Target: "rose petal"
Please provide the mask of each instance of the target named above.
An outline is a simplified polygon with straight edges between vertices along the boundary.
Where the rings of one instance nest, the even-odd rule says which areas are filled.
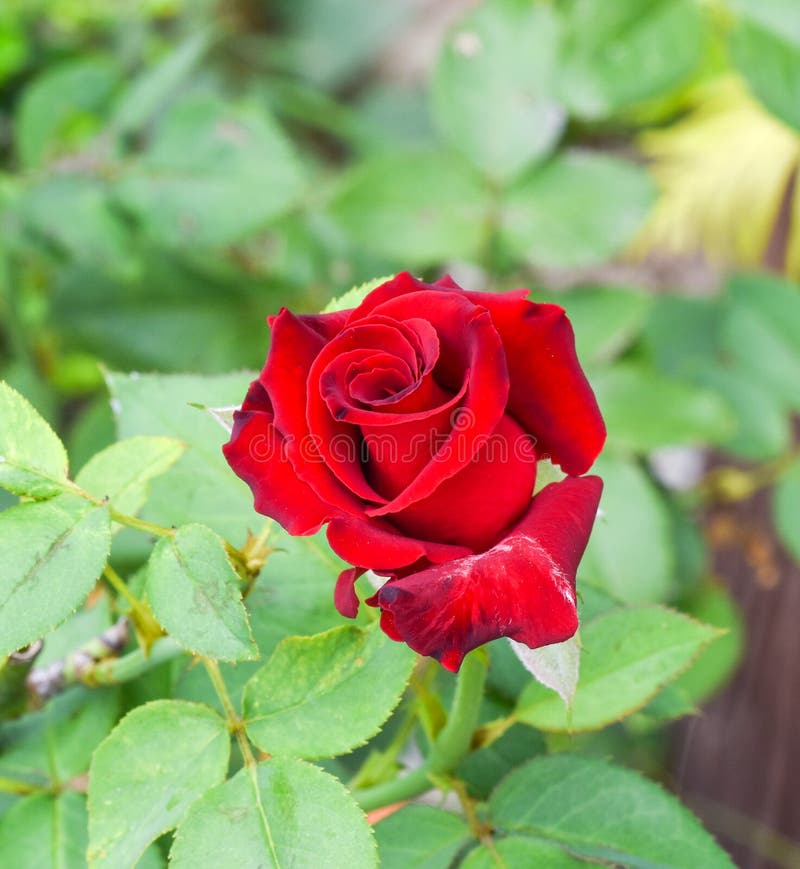
[[[393,528],[389,523],[379,520],[362,520],[351,517],[339,517],[330,522],[327,529],[328,541],[335,552],[346,562],[382,573],[413,564],[423,560],[432,563],[447,561],[471,554],[469,547],[437,543],[409,537]]]
[[[487,310],[473,305],[460,294],[440,290],[433,301],[429,293],[413,293],[392,299],[378,308],[376,312],[401,319],[421,313],[436,329],[441,345],[440,359],[433,374],[437,381],[445,389],[457,392],[467,383],[465,396],[449,435],[432,458],[397,496],[387,504],[367,511],[368,515],[379,516],[395,513],[428,496],[446,479],[454,475],[469,463],[503,417],[509,390],[508,375],[502,345]]]
[[[368,602],[391,614],[391,632],[421,654],[435,657],[448,669],[457,671],[466,652],[504,635],[533,648],[566,640],[574,634],[578,626],[574,579],[593,524],[603,484],[598,477],[583,477],[550,484],[535,497],[528,512],[503,540],[487,552],[439,564],[399,579],[390,580]]]
[[[322,501],[311,488],[298,478],[286,455],[286,446],[282,437],[272,422],[272,413],[265,411],[241,410],[234,413],[234,425],[230,441],[223,446],[223,453],[234,472],[249,485],[253,493],[255,509],[260,513],[272,517],[292,534],[303,535],[316,532],[326,520],[340,512]]]
[[[344,327],[351,313],[350,309],[340,311],[318,314],[302,315],[298,315],[298,319],[307,327],[314,330],[319,335],[327,342],[333,339]]]
[[[325,339],[309,325],[310,318],[299,319],[285,308],[275,317],[269,319],[272,329],[272,341],[268,358],[260,378],[271,398],[275,411],[274,423],[286,440],[286,453],[298,477],[312,488],[322,500],[345,511],[358,515],[363,513],[362,502],[335,477],[320,458],[318,440],[312,437],[306,419],[306,384],[311,366],[325,344]]]
[[[502,294],[467,292],[467,297],[488,309],[502,340],[506,355],[510,382],[508,409],[537,440],[537,451],[543,458],[547,455],[569,475],[581,475],[589,469],[604,445],[606,429],[593,392],[582,370],[576,354],[572,327],[562,308],[552,304],[536,304],[524,300],[525,289]]]
[[[402,511],[391,516],[392,523],[413,536],[444,542],[464,544],[476,551],[485,550],[495,543],[506,529],[516,522],[530,504],[536,478],[536,455],[529,437],[511,417],[505,416],[472,461],[456,474],[448,478],[428,497],[412,504]]]
[[[353,567],[342,571],[338,576],[334,591],[334,603],[337,609],[344,617],[355,618],[359,608],[359,600],[354,587],[357,580],[365,571],[365,569]]]
[[[370,315],[375,309],[390,300],[413,292],[445,290],[450,288],[437,284],[429,284],[419,280],[405,271],[399,273],[393,278],[372,290],[358,307],[349,312],[348,323],[354,323]]]

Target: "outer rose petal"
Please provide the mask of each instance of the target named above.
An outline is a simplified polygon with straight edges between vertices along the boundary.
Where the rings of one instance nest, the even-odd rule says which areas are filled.
[[[389,636],[398,636],[419,654],[436,657],[448,670],[457,671],[466,652],[500,636],[507,636],[532,648],[564,641],[574,634],[578,625],[574,576],[590,535],[602,489],[602,481],[597,477],[569,478],[546,487],[533,500],[529,511],[507,536],[487,552],[439,564],[385,584],[368,602],[382,608]]]
[[[273,517],[291,534],[304,535],[316,532],[326,520],[341,512],[322,501],[313,490],[298,478],[286,456],[285,445],[282,437],[273,424],[271,412],[245,409],[234,414],[234,425],[230,441],[223,446],[223,453],[234,472],[248,484],[253,492],[255,509],[260,513]]]
[[[556,305],[531,303],[523,299],[526,290],[504,293],[466,292],[467,298],[489,309],[504,346],[508,366],[510,385],[508,409],[537,440],[537,452],[540,456],[549,455],[568,475],[579,475],[588,471],[605,443],[606,429],[593,392],[582,370],[576,354],[573,329],[562,308]]]
[[[353,567],[342,571],[337,580],[334,592],[334,603],[338,611],[347,618],[356,618],[359,606],[359,600],[354,587],[358,578],[365,572],[364,568]]]

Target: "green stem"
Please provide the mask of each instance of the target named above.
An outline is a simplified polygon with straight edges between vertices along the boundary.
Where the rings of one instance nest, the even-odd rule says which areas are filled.
[[[436,739],[427,758],[422,765],[407,775],[370,787],[355,791],[353,795],[364,810],[368,811],[415,797],[434,787],[432,779],[453,771],[469,753],[473,733],[477,724],[487,670],[486,655],[482,650],[467,655],[458,674],[455,695],[447,722]]]
[[[161,537],[170,536],[174,536],[176,529],[162,526],[122,513],[111,507],[110,512],[111,519],[126,526],[148,534]]]
[[[244,723],[236,711],[223,678],[217,661],[203,657],[202,661],[214,688],[224,709],[230,731],[234,734],[246,767],[252,768],[256,767],[256,761],[245,732]]]
[[[103,571],[105,578],[111,586],[117,593],[121,597],[127,602],[131,610],[136,611],[140,608],[140,602],[130,590],[125,582],[114,569],[110,564],[106,564]]]
[[[165,662],[186,654],[185,650],[172,639],[168,637],[163,637],[154,643],[147,654],[140,648],[133,651],[123,657],[99,661],[92,667],[82,674],[80,681],[84,684],[91,686],[113,685],[129,681]]]
[[[4,776],[0,776],[0,793],[4,793],[18,795],[22,796],[34,793],[44,792],[47,788],[26,782],[10,778]]]

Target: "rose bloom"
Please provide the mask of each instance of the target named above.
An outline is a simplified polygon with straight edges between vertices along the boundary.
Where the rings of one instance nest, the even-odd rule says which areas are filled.
[[[602,487],[599,477],[584,476],[605,443],[605,427],[595,399],[577,359],[571,326],[560,306],[526,301],[527,290],[493,293],[464,291],[449,277],[428,285],[403,272],[370,292],[357,308],[316,315],[296,315],[285,309],[270,319],[272,341],[265,367],[248,392],[223,452],[232,468],[252,489],[258,511],[277,520],[292,535],[311,535],[327,522],[327,537],[334,551],[353,567],[340,574],[333,596],[340,613],[353,618],[359,608],[354,582],[368,568],[388,580],[367,603],[381,609],[381,625],[386,634],[455,671],[468,651],[503,635],[533,648],[569,639],[578,627],[574,578],[594,521]],[[534,494],[538,459],[557,463],[567,476]]]

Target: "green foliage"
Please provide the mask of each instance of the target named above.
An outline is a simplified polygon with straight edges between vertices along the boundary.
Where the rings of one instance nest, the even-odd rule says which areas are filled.
[[[695,591],[689,599],[683,602],[686,612],[706,625],[715,627],[721,632],[713,642],[702,650],[690,668],[678,677],[672,685],[679,692],[690,702],[701,703],[724,687],[733,674],[742,657],[744,641],[744,628],[742,615],[730,594],[723,586],[709,582]]]
[[[0,577],[0,654],[7,654],[34,641],[68,617],[83,601],[95,584],[105,564],[109,552],[111,532],[108,507],[95,506],[70,495],[63,495],[44,502],[19,504],[0,513],[0,560],[6,566]]]
[[[733,0],[732,5],[739,14],[739,18],[730,35],[730,48],[735,65],[744,76],[755,94],[771,113],[795,128],[800,128],[800,112],[797,107],[800,94],[800,24],[796,7],[784,0]]]
[[[663,608],[648,607],[613,611],[586,624],[581,631],[581,669],[574,701],[567,707],[560,697],[537,682],[532,682],[520,695],[516,718],[545,731],[576,732],[601,728],[643,707],[659,689],[686,669],[704,646],[711,642],[717,634],[714,628],[694,621],[674,611]]]
[[[652,481],[639,465],[610,453],[600,457],[593,469],[605,481],[600,506],[601,514],[596,523],[580,569],[580,577],[597,586],[618,600],[627,603],[663,602],[670,598],[674,590],[676,555],[673,545],[671,522],[666,502]]]
[[[191,807],[179,827],[169,863],[176,869],[188,869],[201,865],[227,865],[278,867],[289,865],[310,865],[322,856],[331,869],[366,869],[378,866],[375,844],[365,818],[344,787],[331,776],[311,765],[297,760],[276,758],[253,769],[244,769],[233,778],[208,792]]]
[[[735,422],[724,400],[715,392],[665,377],[643,366],[623,362],[599,372],[593,380],[595,391],[609,431],[609,445],[634,452],[646,453],[661,446],[681,444],[720,444],[732,432]]]
[[[515,259],[543,268],[583,267],[605,261],[629,243],[641,225],[652,203],[654,193],[651,181],[642,169],[617,158],[585,151],[568,151],[528,173],[512,187],[503,205],[501,223],[501,241]]]
[[[416,658],[408,648],[390,640],[374,626],[367,630],[346,626],[309,638],[291,637],[281,642],[265,665],[248,682],[243,695],[243,708],[248,734],[259,747],[271,754],[285,754],[312,759],[343,754],[364,743],[377,732],[401,698]]]
[[[0,415],[4,421],[0,434],[0,485],[14,493],[37,497],[48,497],[63,491],[67,473],[67,454],[58,437],[25,398],[5,383],[0,381]]]
[[[479,257],[487,230],[489,207],[489,193],[474,170],[457,157],[449,153],[420,151],[407,153],[401,152],[379,155],[366,161],[344,176],[331,205],[331,215],[344,231],[350,243],[391,262],[413,267],[423,267],[451,259],[471,259]]]
[[[241,373],[213,377],[140,375],[111,374],[107,375],[120,438],[127,438],[139,435],[168,436],[186,444],[186,451],[171,469],[151,483],[149,502],[142,516],[170,527],[192,522],[206,525],[228,540],[242,542],[247,529],[259,521],[250,504],[247,487],[230,472],[221,452],[221,446],[227,438],[225,432],[211,416],[191,406],[189,402],[200,402],[211,407],[234,406],[240,401],[253,375]]]
[[[560,844],[572,853],[590,858],[635,866],[656,865],[670,869],[696,869],[699,865],[711,869],[732,869],[733,863],[686,809],[657,785],[631,772],[599,760],[566,755],[558,755],[535,760],[516,770],[499,785],[489,800],[490,817],[500,830],[513,834],[547,838]]]
[[[546,867],[552,869],[586,869],[588,863],[572,856],[556,845],[542,840],[510,836],[500,840],[490,848],[483,845],[472,851],[461,865],[465,869],[491,869],[498,865],[498,859],[504,861],[500,865],[513,866]]]
[[[691,0],[655,0],[643,6],[638,0],[618,0],[611,4],[601,0],[566,0],[557,91],[572,112],[581,117],[592,119],[607,117],[619,111],[670,91],[687,79],[701,63],[705,28],[700,6]]]
[[[221,660],[231,661],[255,658],[258,654],[241,598],[239,579],[227,556],[222,539],[209,528],[197,524],[182,526],[174,535],[163,538],[156,546],[147,567],[147,595],[156,617],[172,636],[188,649],[198,654],[205,654]]]
[[[9,810],[0,823],[0,864],[21,869],[38,869],[51,866],[63,869],[85,869],[87,843],[86,826],[87,820],[85,796],[68,791],[57,795],[43,793],[29,796],[21,800]]]
[[[302,172],[289,144],[277,126],[264,112],[246,104],[231,106],[217,98],[202,94],[186,98],[177,104],[159,124],[158,131],[146,156],[120,179],[115,191],[122,204],[134,214],[154,237],[169,245],[222,247],[231,244],[258,229],[296,203],[303,190]]]
[[[81,470],[75,478],[76,484],[99,499],[107,499],[118,512],[134,515],[139,512],[147,499],[149,481],[166,471],[179,459],[184,450],[184,445],[178,441],[163,437],[148,437],[140,436],[121,441],[96,454]]]
[[[434,869],[441,866],[449,866],[455,856],[471,838],[470,829],[461,817],[450,812],[423,805],[409,805],[380,822],[375,828],[382,869]]]
[[[91,867],[130,866],[154,839],[177,824],[197,797],[223,780],[228,765],[230,741],[224,720],[207,707],[180,701],[159,701],[138,707],[128,714],[94,753],[89,780],[89,837],[88,860]]]
[[[18,720],[4,723],[0,729],[4,753],[0,759],[0,775],[34,785],[43,785],[57,788],[62,784],[87,773],[93,753],[115,724],[119,714],[119,691],[115,688],[91,691],[78,686],[51,701],[43,709],[29,713]]]
[[[86,143],[100,126],[103,111],[108,105],[119,80],[119,71],[108,58],[98,57],[71,61],[47,71],[27,88],[19,106],[15,131],[15,148],[20,161],[26,168],[33,169]]]
[[[433,105],[436,119],[448,141],[486,175],[500,182],[507,182],[532,162],[550,153],[560,136],[566,119],[564,109],[552,96],[559,23],[553,7],[543,4],[527,7],[512,0],[500,1],[478,7],[451,32],[440,55],[438,68],[433,83]]]

